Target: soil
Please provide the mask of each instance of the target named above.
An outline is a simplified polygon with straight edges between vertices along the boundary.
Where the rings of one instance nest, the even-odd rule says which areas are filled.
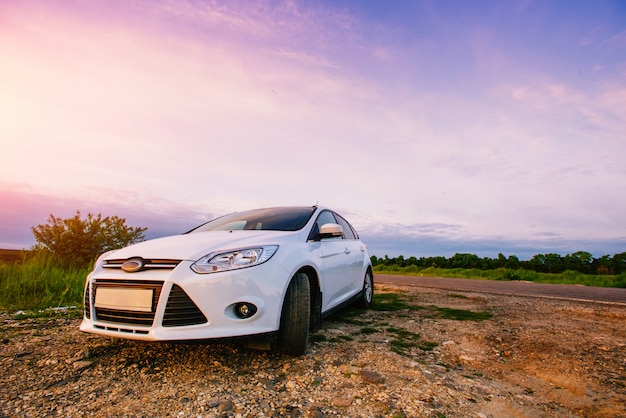
[[[308,353],[301,357],[290,357],[231,344],[182,344],[148,343],[90,335],[78,331],[79,320],[66,317],[21,319],[9,314],[0,315],[0,416],[94,416],[261,417],[265,416],[434,417],[626,417],[626,305],[582,302],[418,288],[376,287],[377,304],[368,311],[349,309],[324,321],[322,329],[312,335]]]

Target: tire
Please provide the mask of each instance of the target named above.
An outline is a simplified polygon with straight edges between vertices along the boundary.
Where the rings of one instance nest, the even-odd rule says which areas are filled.
[[[372,273],[368,270],[365,275],[364,280],[363,288],[360,295],[358,301],[357,299],[356,305],[361,308],[369,308],[372,303],[374,292],[374,284],[373,277]]]
[[[308,276],[303,273],[298,273],[292,279],[288,287],[282,309],[277,344],[277,350],[281,353],[293,356],[299,356],[305,353],[307,348],[310,323],[310,286]]]

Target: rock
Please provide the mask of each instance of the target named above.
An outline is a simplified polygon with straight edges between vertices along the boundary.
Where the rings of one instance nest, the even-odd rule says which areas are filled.
[[[324,418],[324,415],[321,409],[322,408],[312,408],[309,412],[308,416],[311,418]]]
[[[362,370],[361,373],[362,380],[367,383],[380,384],[381,384],[385,382],[385,378],[381,375],[378,373],[372,371]]]
[[[342,398],[338,397],[332,399],[332,405],[338,407],[347,407],[351,405],[354,399],[350,398]]]
[[[224,400],[219,402],[217,406],[217,410],[220,412],[228,412],[233,411],[234,407],[234,403],[230,400]]]
[[[347,365],[345,364],[340,366],[341,371],[345,374],[348,375],[354,374],[358,374],[360,370],[357,366]]]
[[[72,364],[72,365],[75,370],[83,370],[93,365],[92,361],[82,360],[81,361],[77,361]]]
[[[33,353],[32,351],[24,350],[16,353],[16,357],[19,358],[27,358],[33,355]]]

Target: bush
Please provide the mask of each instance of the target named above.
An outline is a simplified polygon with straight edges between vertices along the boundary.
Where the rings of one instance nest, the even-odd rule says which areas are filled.
[[[417,266],[413,265],[410,265],[404,268],[404,272],[410,274],[414,274],[419,272],[419,268]]]
[[[78,210],[75,216],[64,220],[51,214],[47,224],[31,228],[37,243],[32,249],[37,252],[44,253],[46,257],[52,257],[54,262],[64,267],[83,267],[89,265],[101,254],[107,251],[123,247],[144,240],[144,233],[148,228],[128,227],[124,218],[89,214],[83,220]]]
[[[520,278],[518,270],[513,270],[506,268],[498,268],[497,273],[496,280],[511,281],[521,280],[520,279]]]

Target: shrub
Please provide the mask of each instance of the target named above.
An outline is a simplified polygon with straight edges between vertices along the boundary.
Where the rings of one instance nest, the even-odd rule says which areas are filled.
[[[125,219],[115,216],[103,218],[101,214],[95,215],[90,213],[83,220],[78,210],[73,218],[64,219],[50,215],[48,223],[31,228],[37,242],[33,249],[37,252],[44,253],[60,265],[67,267],[74,266],[83,267],[93,262],[98,255],[110,250],[123,247],[144,240],[144,233],[148,228],[132,227],[127,226]]]

